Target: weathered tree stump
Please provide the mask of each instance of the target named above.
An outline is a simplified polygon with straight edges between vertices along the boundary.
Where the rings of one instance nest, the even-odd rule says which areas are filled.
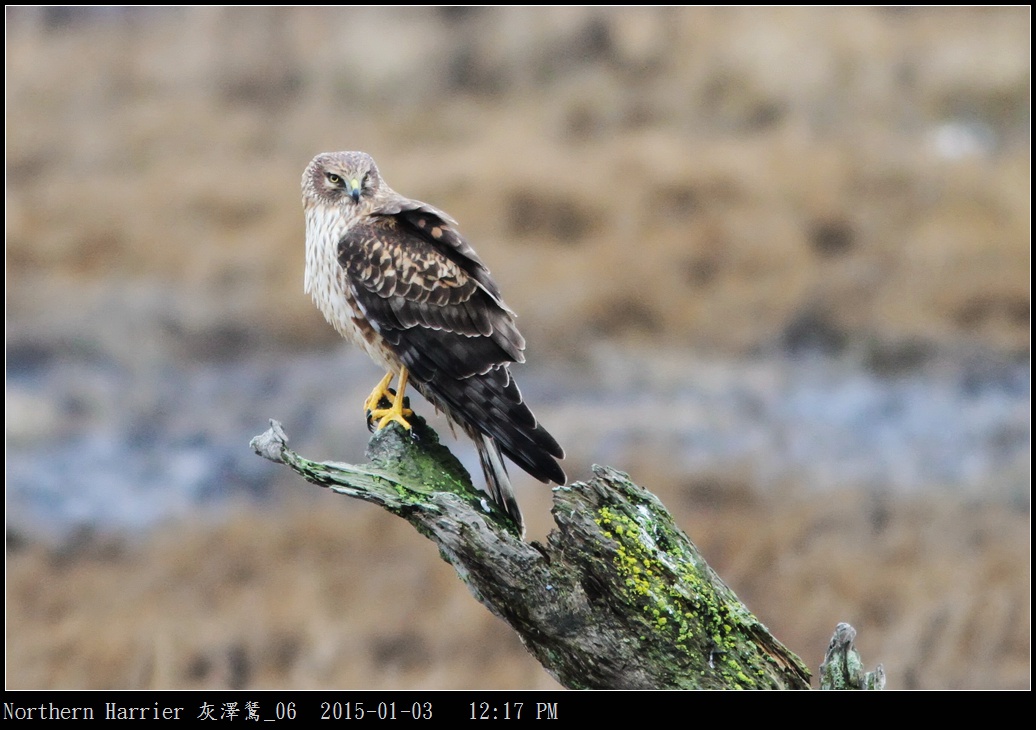
[[[483,605],[505,620],[551,675],[568,688],[730,689],[809,689],[809,673],[801,661],[772,636],[713,571],[658,499],[612,468],[595,466],[593,479],[555,488],[553,513],[557,526],[544,543],[523,541],[515,524],[483,493],[475,489],[467,472],[420,417],[412,418],[412,433],[393,425],[373,434],[367,449],[368,465],[310,461],[288,448],[286,434],[275,420],[268,431],[252,440],[253,449],[265,458],[286,464],[309,481],[339,493],[376,503],[406,520],[439,546],[440,553]]]

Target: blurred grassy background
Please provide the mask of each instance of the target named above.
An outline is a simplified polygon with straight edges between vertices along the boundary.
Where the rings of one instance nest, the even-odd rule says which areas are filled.
[[[7,9],[7,342],[109,356],[129,380],[166,362],[226,362],[264,352],[274,358],[340,343],[301,290],[304,242],[298,177],[314,153],[339,149],[368,150],[393,188],[450,212],[493,270],[530,343],[530,361],[581,368],[593,351],[700,352],[732,360],[814,349],[886,376],[973,354],[1010,361],[1028,357],[1030,312],[1030,9],[375,9]],[[82,535],[56,543],[8,535],[8,687],[550,687],[554,684],[408,528],[361,506],[331,506],[319,495],[269,511],[249,505],[228,521],[198,518],[134,539]],[[932,492],[908,498],[843,493],[829,499],[775,500],[742,474],[716,474],[715,483],[688,486],[614,462],[664,498],[717,569],[779,637],[815,668],[837,620],[856,624],[866,661],[886,663],[891,687],[1023,687],[1029,682],[1028,504],[974,503]],[[7,432],[23,439],[41,413],[30,406]],[[545,533],[548,495],[537,492],[527,502]]]

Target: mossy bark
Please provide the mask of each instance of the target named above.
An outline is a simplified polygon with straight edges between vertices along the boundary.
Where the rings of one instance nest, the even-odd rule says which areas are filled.
[[[367,448],[369,463],[361,466],[309,460],[288,449],[286,436],[278,423],[251,443],[258,454],[286,464],[314,484],[377,504],[407,520],[435,544],[478,600],[512,626],[530,651],[558,681],[569,688],[744,689],[808,689],[809,673],[801,661],[774,638],[712,570],[658,499],[612,468],[594,466],[594,478],[554,489],[554,516],[557,526],[544,544],[524,542],[512,521],[473,486],[469,475],[420,418],[414,416],[412,433],[393,425],[374,434]]]
[[[883,666],[879,664],[873,672],[867,672],[864,668],[863,662],[854,645],[856,630],[848,623],[838,623],[820,669],[820,679],[821,689],[830,690],[884,690],[886,680]]]

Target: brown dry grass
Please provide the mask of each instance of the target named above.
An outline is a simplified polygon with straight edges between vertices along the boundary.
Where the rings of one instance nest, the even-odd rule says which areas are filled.
[[[816,316],[853,338],[945,344],[962,341],[1016,351],[1028,348],[1029,191],[1027,9],[897,11],[858,8],[842,10],[495,10],[462,12],[288,9],[149,11],[121,22],[96,22],[49,29],[26,11],[11,11],[8,32],[8,261],[11,312],[26,316],[56,303],[91,312],[87,281],[141,280],[169,290],[169,316],[198,329],[229,319],[287,340],[333,337],[299,291],[302,262],[298,174],[316,151],[367,148],[396,189],[442,206],[460,220],[540,344],[580,351],[586,339],[648,331],[653,339],[738,352],[775,341],[796,317]],[[954,159],[938,153],[937,138],[947,124],[968,124],[990,135],[990,150]],[[572,342],[573,321],[585,323],[583,341]]]
[[[851,343],[908,343],[1026,353],[1030,343],[1029,9],[406,9],[141,9],[65,24],[61,10],[7,9],[7,275],[9,328],[23,338],[73,335],[124,358],[142,357],[133,326],[178,337],[229,330],[245,333],[239,345],[333,343],[336,338],[301,292],[303,235],[297,178],[315,152],[347,148],[371,151],[394,188],[452,212],[496,274],[536,353],[579,355],[601,339],[737,353],[767,348],[803,321]],[[368,509],[337,507],[242,515],[228,524],[181,526],[138,544],[87,541],[55,551],[31,542],[8,552],[8,687],[553,687],[504,626],[476,604],[425,543],[404,526]],[[892,687],[1023,687],[1029,685],[1028,515],[941,499],[881,504],[854,497],[791,504],[685,505],[663,494],[719,571],[781,639],[815,668],[835,621],[854,623],[867,662],[885,661]],[[940,133],[976,129],[979,152],[955,157],[939,153]]]
[[[8,688],[556,688],[512,632],[474,600],[431,545],[401,521],[371,508],[322,493],[319,502],[272,512],[249,511],[221,525],[177,525],[138,545],[96,537],[55,552],[36,544],[17,548],[8,555]],[[773,632],[815,670],[837,621],[850,621],[859,631],[858,646],[869,666],[884,662],[891,688],[1023,688],[1029,685],[1029,584],[1027,567],[1016,548],[1028,538],[1028,516],[1008,509],[931,499],[891,503],[845,495],[806,502],[688,501],[669,494],[667,501],[715,568]]]

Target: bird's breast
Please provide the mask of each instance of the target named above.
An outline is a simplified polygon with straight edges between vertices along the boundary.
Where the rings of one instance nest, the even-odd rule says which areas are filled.
[[[368,320],[354,299],[346,272],[338,260],[338,244],[348,232],[348,221],[343,221],[314,207],[306,211],[307,226],[305,288],[329,323],[345,338],[364,349],[373,360],[387,370],[398,371],[400,366],[398,360]]]

